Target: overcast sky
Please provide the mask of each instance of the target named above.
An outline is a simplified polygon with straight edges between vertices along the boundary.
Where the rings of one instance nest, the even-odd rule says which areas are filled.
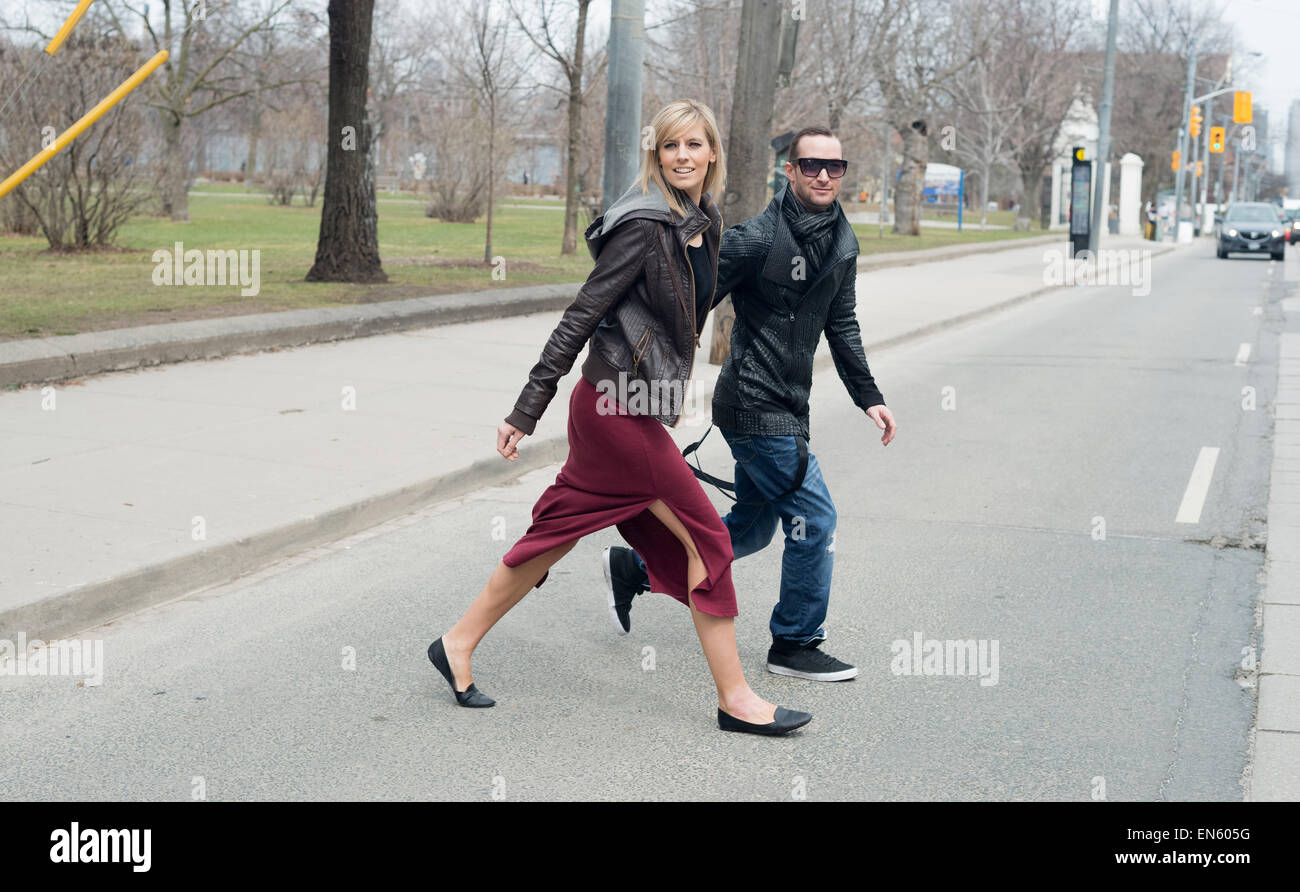
[[[1271,136],[1285,136],[1290,103],[1300,97],[1300,0],[1218,0],[1222,7],[1225,19],[1236,27],[1240,52],[1235,62],[1236,80],[1254,93],[1256,106],[1269,110]],[[11,16],[27,11],[36,22],[69,7],[69,3],[56,0],[0,0],[0,9]],[[594,43],[603,41],[608,32],[609,0],[595,0],[590,9],[590,37]],[[648,18],[651,25],[663,19],[666,9],[672,5],[665,0],[647,0]],[[447,3],[449,0],[397,0],[403,3],[424,6],[430,3]],[[297,0],[324,8],[325,0]],[[1257,58],[1246,56],[1249,51],[1263,52],[1263,57]],[[1281,148],[1278,144],[1277,153],[1280,158]]]

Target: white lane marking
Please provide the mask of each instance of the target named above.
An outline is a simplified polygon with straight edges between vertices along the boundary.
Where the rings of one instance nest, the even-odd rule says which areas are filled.
[[[1251,352],[1251,345],[1248,343],[1244,343],[1240,345],[1235,362],[1235,366],[1245,366]]]
[[[1219,447],[1202,447],[1193,470],[1176,518],[1176,523],[1198,524],[1220,451]]]

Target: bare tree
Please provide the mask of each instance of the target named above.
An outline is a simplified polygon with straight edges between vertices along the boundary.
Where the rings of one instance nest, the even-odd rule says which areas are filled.
[[[1010,150],[1010,135],[1024,112],[1024,97],[1016,92],[1011,75],[1017,59],[1016,46],[1021,36],[1008,26],[1007,7],[1017,0],[960,0],[965,24],[955,35],[959,41],[967,41],[984,46],[987,50],[976,56],[964,75],[949,82],[944,89],[951,98],[958,113],[957,125],[946,136],[951,139],[951,151],[964,164],[974,168],[979,182],[980,228],[986,228],[990,185],[995,167],[1010,164],[1013,160]]]
[[[730,219],[737,222],[747,220],[761,213],[767,203],[767,191],[772,162],[770,145],[777,83],[777,53],[784,3],[780,0],[744,0],[736,75],[736,88],[727,147],[729,181],[724,206]],[[728,297],[715,310],[710,363],[721,365],[730,354],[730,337],[735,319],[734,305]]]
[[[152,172],[140,161],[147,112],[137,98],[129,96],[0,201],[0,206],[21,206],[25,212],[5,211],[6,218],[33,223],[54,251],[83,251],[111,245],[120,226],[155,197]],[[42,73],[39,90],[29,91],[15,101],[0,124],[0,169],[12,172],[56,138],[52,122],[74,122],[138,68],[138,47],[102,30],[102,22],[92,15],[69,40],[57,64]],[[43,53],[35,47],[11,48],[0,57],[0,83],[19,83],[21,73],[42,62]]]
[[[413,94],[429,81],[433,74],[433,55],[429,51],[425,36],[429,28],[428,20],[415,19],[395,0],[376,0],[375,23],[371,53],[371,121],[374,134],[374,162],[379,173],[389,170],[384,159],[396,156],[398,165],[404,167],[406,153],[400,146],[392,150],[387,146],[388,138],[403,120]],[[445,18],[451,24],[478,17],[482,0],[468,5],[467,11]],[[467,47],[461,46],[459,52],[464,53]]]
[[[872,61],[876,81],[889,116],[903,143],[903,160],[901,178],[895,194],[895,232],[910,235],[920,235],[920,211],[923,195],[925,170],[929,159],[929,118],[940,92],[952,81],[961,75],[986,48],[978,41],[959,43],[954,35],[962,25],[956,18],[957,10],[940,0],[882,0],[881,9],[884,30]]]
[[[1008,134],[1009,149],[1019,171],[1022,187],[1022,199],[1016,225],[1017,229],[1028,229],[1031,217],[1030,210],[1039,197],[1041,180],[1057,149],[1057,142],[1074,100],[1080,76],[1081,57],[1074,51],[1086,19],[1084,12],[1073,0],[1013,0],[1004,13],[1008,35],[1014,42],[1014,51],[1005,74],[1009,91],[1020,99],[1021,110]]]
[[[647,26],[646,80],[644,87],[646,110],[651,114],[669,102],[684,97],[697,97],[711,108],[721,126],[726,127],[730,119],[736,67],[736,56],[739,45],[740,7],[734,0],[676,0],[662,5],[661,20]]]
[[[535,0],[535,12],[526,19],[521,0],[509,0],[510,8],[522,31],[541,53],[559,65],[567,90],[567,124],[565,189],[566,193],[565,218],[561,254],[576,253],[577,241],[577,217],[579,206],[579,176],[584,95],[585,44],[589,8],[593,0]],[[569,21],[569,11],[575,13],[573,19],[574,37],[570,43],[557,35]]]
[[[497,172],[504,167],[499,139],[503,116],[513,119],[513,107],[517,92],[527,71],[518,61],[516,50],[512,45],[509,22],[498,14],[496,4],[490,0],[485,0],[466,15],[464,33],[465,45],[453,46],[445,58],[449,69],[455,71],[459,82],[474,96],[486,119],[488,131],[486,161],[488,175],[486,205],[486,225],[484,262],[490,264],[493,259],[493,222]]]
[[[380,261],[377,237],[377,210],[371,151],[371,130],[367,116],[368,68],[374,0],[329,0],[329,112],[326,186],[315,264],[307,274],[307,281],[384,283],[387,279]]]
[[[1112,116],[1112,141],[1118,151],[1134,152],[1144,157],[1143,194],[1153,198],[1162,181],[1174,179],[1168,162],[1183,120],[1187,57],[1195,41],[1198,59],[1197,74],[1211,84],[1224,74],[1233,43],[1233,30],[1223,22],[1221,6],[1211,0],[1131,0],[1124,7],[1130,25],[1121,31]],[[1088,85],[1093,92],[1100,88],[1099,83]]]
[[[188,156],[182,144],[184,123],[232,100],[277,88],[298,79],[264,83],[248,79],[234,63],[234,57],[253,34],[278,27],[281,14],[292,0],[258,0],[265,4],[246,18],[240,0],[197,2],[182,0],[155,0],[159,8],[156,12],[150,5],[138,6],[128,0],[114,0],[103,5],[123,36],[129,38],[141,33],[154,52],[167,48],[171,57],[148,83],[153,106],[158,110],[164,148],[163,211],[176,221],[188,221]],[[126,22],[133,23],[134,32],[128,28]],[[118,14],[119,5],[126,15]]]
[[[844,125],[846,115],[864,112],[866,104],[875,98],[878,87],[872,76],[872,62],[878,53],[885,28],[881,0],[815,0],[809,4],[796,80],[800,88],[789,92],[822,106],[818,111],[830,129],[838,134]]]

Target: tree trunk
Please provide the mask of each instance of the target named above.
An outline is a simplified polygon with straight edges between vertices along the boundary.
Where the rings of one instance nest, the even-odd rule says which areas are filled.
[[[163,212],[174,222],[189,222],[186,182],[187,178],[186,161],[181,144],[181,128],[184,118],[163,112],[162,123],[164,136],[165,154],[163,193]]]
[[[895,198],[895,233],[914,236],[920,236],[920,217],[924,188],[924,178],[929,156],[928,127],[924,121],[918,120],[898,129],[903,141],[902,176],[897,188]]]
[[[325,194],[315,263],[305,279],[309,281],[380,283],[389,281],[381,268],[377,239],[377,211],[374,180],[370,159],[372,133],[366,114],[368,71],[374,0],[330,0],[328,7],[330,33],[328,143]],[[345,138],[345,128],[352,128]]]
[[[244,182],[251,185],[253,176],[257,168],[257,160],[259,144],[259,134],[257,130],[250,130],[248,138],[248,154],[244,174]]]
[[[981,172],[980,205],[980,225],[981,231],[986,230],[988,219],[987,207],[990,187],[989,182],[991,175],[992,164],[986,161]]]
[[[773,123],[782,4],[779,0],[744,0],[727,156],[728,176],[724,206],[724,218],[733,224],[745,221],[761,213],[767,203],[767,184],[772,172],[771,133]],[[729,297],[714,310],[714,328],[709,362],[720,366],[730,354],[730,337],[735,317],[734,308]]]
[[[562,244],[562,255],[575,254],[577,247],[577,227],[579,207],[579,189],[578,176],[581,147],[583,100],[582,84],[584,65],[584,49],[588,10],[591,0],[579,0],[578,18],[574,52],[569,78],[568,117],[565,220]]]

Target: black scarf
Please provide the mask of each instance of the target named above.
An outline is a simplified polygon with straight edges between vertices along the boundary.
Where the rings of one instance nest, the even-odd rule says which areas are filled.
[[[818,213],[808,211],[799,201],[795,195],[792,187],[787,187],[782,207],[783,214],[792,234],[802,250],[809,266],[807,281],[811,281],[820,270],[833,241],[838,217],[838,202],[834,203],[825,211]]]

